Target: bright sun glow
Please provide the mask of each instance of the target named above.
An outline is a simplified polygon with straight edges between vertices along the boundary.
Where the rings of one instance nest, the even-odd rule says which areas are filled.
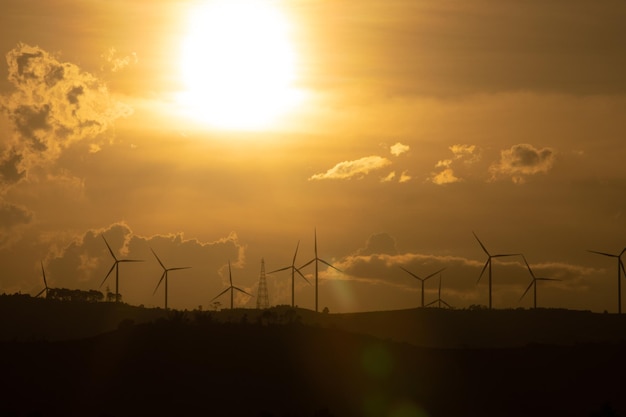
[[[301,95],[294,86],[296,71],[295,55],[290,40],[290,28],[287,19],[274,0],[210,0],[207,4],[192,11],[188,33],[182,48],[182,76],[187,89],[179,97],[179,102],[185,109],[185,113],[200,121],[219,128],[248,130],[269,127],[300,101]]]

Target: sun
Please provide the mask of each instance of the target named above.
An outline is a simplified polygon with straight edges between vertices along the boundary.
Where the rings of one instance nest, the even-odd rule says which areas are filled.
[[[181,75],[186,89],[179,96],[179,102],[183,107],[186,114],[202,122],[217,128],[249,130],[270,127],[302,100],[301,94],[295,86],[296,78],[296,58],[290,38],[291,30],[288,19],[275,0],[211,0],[192,11],[187,35],[183,40],[181,62]]]

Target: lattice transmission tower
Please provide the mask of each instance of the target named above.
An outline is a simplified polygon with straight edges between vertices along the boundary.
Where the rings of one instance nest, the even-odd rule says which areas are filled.
[[[269,309],[269,299],[265,271],[264,260],[262,257],[261,264],[261,269],[259,283],[258,287],[257,302],[257,309]]]

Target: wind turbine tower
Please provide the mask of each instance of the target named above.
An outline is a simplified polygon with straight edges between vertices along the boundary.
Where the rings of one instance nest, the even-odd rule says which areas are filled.
[[[261,270],[260,274],[258,290],[257,299],[257,309],[269,309],[269,298],[265,270],[264,260],[262,257],[261,262]]]
[[[533,308],[537,309],[537,281],[560,281],[560,279],[539,277],[536,277],[526,259],[522,254],[522,257],[532,278],[531,282],[523,294],[520,298],[520,302],[526,294],[527,294],[531,287],[533,287]]]
[[[231,267],[230,261],[228,261],[229,276],[229,280],[230,286],[223,291],[211,300],[212,301],[218,298],[225,293],[229,291],[230,291],[230,309],[232,310],[234,306],[234,291],[236,290],[249,296],[252,297],[252,295],[240,288],[233,286]]]
[[[424,278],[422,278],[406,269],[401,266],[400,267],[400,268],[421,282],[421,307],[425,307],[424,300],[424,291],[425,281],[431,278],[435,275],[443,271],[446,268],[443,268],[429,275]]]
[[[315,263],[315,311],[318,312],[318,274],[319,268],[318,264],[320,262],[340,272],[343,272],[331,264],[324,260],[319,258],[318,255],[317,247],[316,228],[314,231],[314,249],[315,257],[311,260],[306,263],[298,269],[302,269],[312,263]]]
[[[438,304],[438,308],[442,308],[442,303],[446,306],[451,309],[452,307],[446,302],[441,298],[442,275],[440,272],[439,274],[439,281],[438,296],[437,300],[435,300],[426,305],[427,307],[432,305],[436,303]]]
[[[153,296],[158,289],[162,281],[164,281],[165,289],[165,310],[168,311],[168,272],[170,271],[188,269],[192,267],[176,267],[166,268],[153,249],[151,247],[151,250],[163,270],[161,277],[153,293]]]
[[[115,268],[115,302],[118,303],[120,298],[119,291],[119,263],[136,262],[143,262],[143,260],[122,259],[118,259],[115,255],[113,251],[105,238],[103,234],[102,237],[110,253],[114,260],[114,262],[104,279],[100,285],[101,288],[113,270]]]
[[[484,273],[488,267],[488,282],[489,302],[488,306],[490,310],[492,307],[492,259],[495,258],[502,257],[519,256],[522,254],[497,254],[491,255],[475,233],[472,232],[474,236],[478,242],[485,253],[487,254],[488,258],[482,270],[477,283],[478,284]]]
[[[291,265],[281,268],[268,272],[269,275],[273,273],[287,270],[291,270],[291,287],[292,299],[291,297],[292,303],[292,308],[295,307],[295,273],[297,272],[306,282],[310,284],[310,283],[297,267],[295,265],[297,255],[299,246],[299,240],[296,247],[296,248]]]

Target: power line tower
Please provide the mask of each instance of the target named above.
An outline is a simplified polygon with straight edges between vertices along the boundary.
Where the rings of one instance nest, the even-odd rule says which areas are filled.
[[[262,257],[261,264],[261,269],[258,289],[257,300],[257,309],[269,309],[269,299],[266,278],[264,260]]]

